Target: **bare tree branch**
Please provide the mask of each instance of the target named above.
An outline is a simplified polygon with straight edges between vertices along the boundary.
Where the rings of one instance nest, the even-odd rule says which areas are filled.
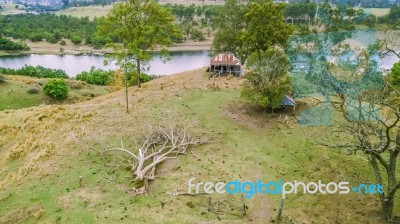
[[[179,154],[186,154],[189,147],[194,145],[206,143],[206,141],[201,141],[189,135],[187,131],[188,126],[180,127],[170,122],[169,126],[165,127],[161,126],[157,126],[156,128],[149,126],[146,134],[137,150],[131,150],[125,149],[122,140],[121,143],[121,148],[114,148],[105,150],[104,152],[110,152],[115,151],[122,152],[130,156],[132,169],[135,182],[143,180],[145,184],[142,189],[137,190],[138,194],[147,193],[148,181],[153,181],[156,177],[156,173],[157,165],[167,160],[176,159]]]

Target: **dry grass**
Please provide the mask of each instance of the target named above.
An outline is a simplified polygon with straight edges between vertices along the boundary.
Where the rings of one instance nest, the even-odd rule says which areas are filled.
[[[85,54],[98,53],[101,51],[95,50],[89,46],[84,44],[74,45],[69,39],[65,39],[66,45],[60,45],[59,43],[55,44],[50,43],[46,41],[35,42],[29,41],[31,40],[26,41],[27,45],[31,48],[30,53],[49,54]]]
[[[1,158],[0,163],[1,174],[0,190],[9,185],[21,183],[27,179],[34,178],[49,174],[52,168],[45,162],[50,158],[56,154],[60,153],[65,147],[88,133],[88,129],[84,125],[92,115],[90,112],[82,113],[69,109],[68,106],[41,106],[37,108],[17,111],[8,111],[4,112],[0,120],[0,146],[3,150],[0,151]],[[6,167],[5,164],[17,161],[20,166],[14,170]],[[60,123],[65,124],[60,127]]]
[[[5,224],[20,224],[24,223],[31,218],[35,219],[33,220],[37,220],[39,219],[43,216],[45,211],[43,209],[40,205],[35,205],[24,208],[16,210],[9,214],[5,216],[0,218],[0,223]]]
[[[105,6],[93,6],[75,7],[71,7],[65,10],[61,10],[56,12],[57,15],[64,15],[77,17],[81,18],[82,17],[89,17],[92,21],[95,17],[99,17],[107,15],[107,13],[111,10],[112,6],[113,5],[107,5]]]
[[[3,9],[0,11],[0,15],[8,15],[23,14],[28,13],[23,10],[24,9],[24,5],[20,4],[5,4]],[[18,5],[19,8],[17,9],[16,10],[15,5]]]
[[[389,13],[390,8],[366,8],[368,9],[364,9],[368,12],[376,16],[380,17],[385,15]]]
[[[38,79],[33,77],[17,75],[8,75],[6,76],[7,80],[14,81],[27,84],[30,85],[35,85],[41,83],[41,85],[44,81],[44,79]]]
[[[26,41],[27,45],[31,48],[30,53],[43,54],[102,54],[111,50],[109,49],[93,49],[91,46],[83,44],[75,45],[69,40],[65,40],[66,45],[52,44],[46,41],[35,42],[29,41]],[[195,41],[184,41],[186,42],[176,44],[167,48],[171,51],[192,51],[209,50],[211,49],[212,39],[207,39],[209,40],[199,42]],[[13,41],[18,41],[17,39]]]

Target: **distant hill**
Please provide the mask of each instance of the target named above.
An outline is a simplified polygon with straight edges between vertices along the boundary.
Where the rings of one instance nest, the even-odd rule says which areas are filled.
[[[62,1],[60,0],[13,0],[13,3],[18,4],[22,4],[30,6],[48,6],[56,8],[60,8],[64,5]]]

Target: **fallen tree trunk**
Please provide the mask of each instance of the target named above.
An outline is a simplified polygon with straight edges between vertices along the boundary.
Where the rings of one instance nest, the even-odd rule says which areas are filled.
[[[148,181],[153,181],[156,177],[156,170],[158,165],[163,162],[170,159],[176,159],[178,155],[187,153],[188,148],[193,145],[205,143],[204,141],[200,141],[190,135],[187,131],[188,127],[181,127],[171,124],[167,127],[159,126],[155,127],[149,127],[148,131],[141,145],[136,149],[128,150],[130,149],[125,149],[123,144],[121,141],[121,147],[105,150],[105,152],[121,152],[129,156],[131,160],[131,168],[135,181],[144,181],[144,186],[136,190],[137,194],[142,194],[147,192],[148,188]]]

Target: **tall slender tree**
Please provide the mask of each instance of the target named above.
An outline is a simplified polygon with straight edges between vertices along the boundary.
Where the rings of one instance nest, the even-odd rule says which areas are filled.
[[[169,9],[161,6],[153,0],[130,0],[115,4],[112,9],[105,18],[100,19],[97,32],[101,35],[107,35],[117,41],[108,45],[114,50],[110,58],[114,60],[124,69],[125,79],[127,112],[128,110],[128,96],[127,92],[128,82],[128,74],[136,73],[137,85],[141,86],[140,77],[141,71],[145,69],[144,65],[152,59],[152,55],[150,51],[159,51],[162,58],[169,59],[168,51],[165,46],[171,45],[174,38],[180,35],[178,29],[175,24],[175,19]]]

